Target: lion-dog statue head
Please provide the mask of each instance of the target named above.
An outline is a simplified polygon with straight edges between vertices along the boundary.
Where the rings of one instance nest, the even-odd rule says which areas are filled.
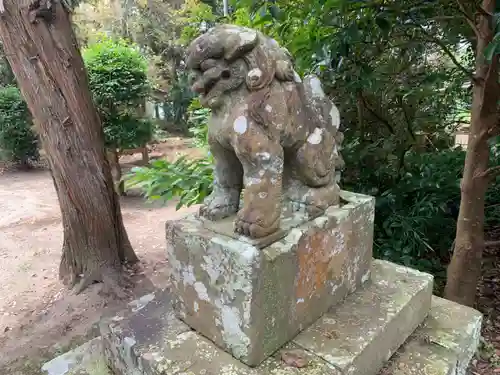
[[[221,105],[221,96],[243,87],[250,91],[257,91],[267,86],[276,78],[283,81],[290,81],[294,79],[294,73],[292,59],[287,50],[279,46],[277,42],[252,29],[230,25],[223,25],[213,28],[193,41],[187,53],[187,66],[193,73],[191,77],[193,91],[200,95],[200,101],[202,105],[215,109]]]

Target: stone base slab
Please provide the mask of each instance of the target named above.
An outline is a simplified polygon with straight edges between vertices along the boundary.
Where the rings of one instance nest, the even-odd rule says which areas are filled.
[[[428,291],[432,289],[430,276],[386,262],[374,261],[372,283],[356,292],[346,300],[345,305],[351,308],[352,316],[346,316],[339,308],[332,310],[312,327],[272,355],[256,368],[246,366],[177,319],[171,308],[170,294],[166,291],[147,296],[131,305],[130,309],[117,316],[101,321],[101,331],[106,360],[116,375],[326,375],[360,374],[358,367],[366,374],[395,375],[464,375],[465,369],[477,348],[481,323],[481,314],[474,310],[436,297],[432,297],[432,306],[427,317],[385,365],[381,370],[376,361],[384,355],[388,357],[397,341],[404,341],[409,327],[400,327],[394,332],[396,323],[411,326],[422,317],[422,313],[428,306]],[[289,366],[282,359],[290,350],[306,359],[307,365],[301,368]],[[372,318],[363,317],[363,308],[369,300],[374,301]],[[363,370],[360,366],[366,363],[374,363],[371,368]],[[382,307],[385,300],[389,305],[384,316]],[[389,304],[390,298],[400,302]],[[402,335],[395,340],[396,333]]]
[[[447,300],[434,296],[432,300],[432,307],[429,316],[384,367],[382,375],[465,375],[470,362],[479,346],[482,321],[482,316],[477,310],[451,302]]]
[[[208,229],[205,222],[193,215],[166,224],[167,251],[176,313],[184,322],[247,365],[256,366],[316,320],[332,306],[338,303],[369,279],[372,256],[374,205],[373,197],[342,191],[341,197],[345,204],[328,208],[323,215],[311,220],[304,217],[305,213],[296,212],[287,216],[282,223],[282,229],[287,231],[286,236],[261,249],[241,239],[235,239]],[[224,221],[219,224],[226,227],[228,223]]]
[[[351,295],[340,305],[333,308],[309,328],[297,336],[294,341],[297,345],[315,354],[340,370],[343,375],[370,375],[376,373],[424,320],[430,311],[433,285],[433,276],[384,261],[375,260],[372,267],[372,280],[366,287]]]

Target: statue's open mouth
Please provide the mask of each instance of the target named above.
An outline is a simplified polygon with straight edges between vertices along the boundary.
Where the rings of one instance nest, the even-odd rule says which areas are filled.
[[[207,82],[204,88],[204,92],[201,93],[201,95],[206,97],[215,86],[217,82],[218,81],[211,81]]]
[[[207,97],[214,87],[222,80],[226,80],[230,78],[231,74],[230,70],[226,67],[222,66],[213,66],[202,73],[198,78],[193,85],[193,90],[202,96]]]

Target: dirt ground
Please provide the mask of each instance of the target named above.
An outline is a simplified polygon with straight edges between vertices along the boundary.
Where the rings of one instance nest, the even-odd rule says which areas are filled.
[[[33,170],[27,172],[13,171],[0,174],[0,374],[30,375],[39,373],[39,363],[56,355],[95,332],[95,324],[103,313],[123,308],[126,302],[109,301],[98,295],[100,285],[93,286],[81,295],[74,295],[63,287],[58,278],[58,267],[61,254],[62,230],[59,206],[51,178],[47,170]],[[175,203],[164,206],[148,204],[141,197],[123,197],[121,205],[126,229],[137,254],[141,260],[139,271],[133,276],[135,283],[134,296],[140,296],[154,289],[166,286],[164,226],[167,219],[175,219],[196,208],[175,211]],[[175,158],[178,153],[193,153],[186,146],[187,142],[181,138],[154,146],[153,156],[159,157],[163,155],[169,159]],[[124,157],[126,163],[134,162],[138,155]]]

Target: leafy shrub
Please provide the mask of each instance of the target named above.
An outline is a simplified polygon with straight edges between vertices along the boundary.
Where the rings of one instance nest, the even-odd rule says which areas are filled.
[[[207,137],[208,135],[208,119],[211,113],[210,109],[202,107],[198,99],[196,97],[191,103],[188,109],[188,117],[189,131],[193,137],[193,142],[196,147],[207,147],[208,143]]]
[[[455,235],[456,218],[450,210],[460,203],[460,183],[464,162],[465,153],[457,149],[431,153],[411,154],[406,157],[404,169],[399,172],[398,178],[393,180],[392,186],[388,186],[378,195],[376,204],[375,247],[375,253],[377,257],[387,259],[433,273],[438,276],[443,276],[443,266],[448,262],[452,243]]]
[[[168,201],[176,197],[180,198],[177,209],[182,207],[200,203],[211,193],[213,184],[213,160],[209,152],[206,158],[190,160],[183,156],[178,159],[173,163],[163,160],[153,161],[150,166],[134,168],[129,175],[125,176],[125,189],[140,188],[147,199]],[[207,136],[208,128],[207,123],[210,111],[202,107],[196,98],[188,108],[188,122],[190,126],[189,130],[194,135],[193,144],[199,148],[207,148]]]
[[[30,112],[17,87],[9,86],[0,89],[0,150],[2,159],[19,163],[26,166],[28,162],[38,160],[39,156],[37,138],[32,129],[32,121]]]
[[[149,86],[147,78],[147,61],[136,48],[121,40],[103,38],[82,51],[89,78],[89,84],[102,121],[104,129],[106,146],[110,148],[136,148],[151,140],[153,129],[153,122],[143,118],[145,99],[149,93]]]
[[[148,200],[161,200],[165,202],[177,197],[181,198],[180,199],[175,209],[179,209],[184,206],[188,207],[194,204],[201,203],[205,197],[211,193],[213,184],[213,170],[212,161],[210,155],[207,159],[189,160],[184,156],[171,163],[165,160],[156,160],[152,162],[150,166],[133,168],[130,174],[125,177],[125,189],[140,188],[145,196]]]
[[[176,126],[171,130],[180,130],[185,132],[188,125],[189,106],[194,97],[194,93],[191,90],[189,83],[188,74],[185,72],[180,72],[177,76],[176,80],[169,89],[167,101],[165,102],[163,107],[165,115],[165,120],[169,127],[165,130],[170,130],[173,124]]]
[[[374,252],[375,257],[384,259],[416,268],[434,274],[437,282],[436,287],[440,288],[445,278],[445,267],[449,261],[456,230],[456,224],[460,203],[460,181],[462,177],[465,155],[465,150],[453,149],[424,153],[411,152],[404,159],[404,164],[401,169],[397,168],[398,161],[387,160],[376,167],[367,168],[365,158],[371,159],[373,149],[365,155],[353,154],[347,145],[344,156],[348,164],[347,184],[343,188],[376,196]],[[500,178],[491,184],[486,196],[486,225],[497,227],[500,223]],[[357,157],[358,164],[352,164]],[[497,159],[494,164],[499,164]]]

